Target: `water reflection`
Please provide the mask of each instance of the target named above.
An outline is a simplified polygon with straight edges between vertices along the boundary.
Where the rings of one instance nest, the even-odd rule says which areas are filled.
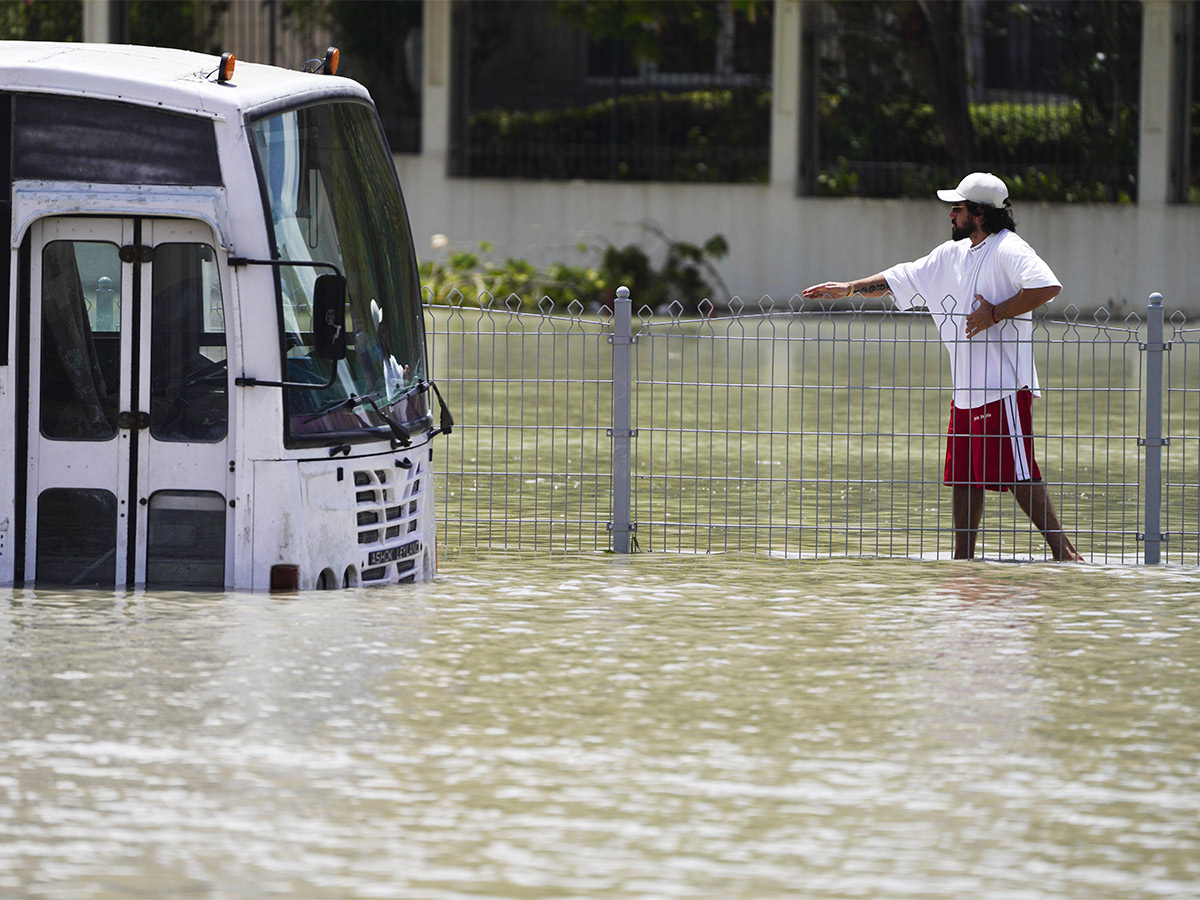
[[[1187,897],[1200,885],[1196,675],[1200,673],[1200,577],[1194,571],[856,561],[805,563],[714,557],[498,558],[450,561],[434,586],[296,596],[97,594],[15,591],[0,608],[0,895],[21,897],[250,896],[315,897]]]

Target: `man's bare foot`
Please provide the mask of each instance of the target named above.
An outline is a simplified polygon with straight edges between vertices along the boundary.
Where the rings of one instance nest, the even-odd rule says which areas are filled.
[[[1059,551],[1054,554],[1056,561],[1078,563],[1086,563],[1085,559],[1070,542],[1064,536],[1063,541],[1063,545]]]

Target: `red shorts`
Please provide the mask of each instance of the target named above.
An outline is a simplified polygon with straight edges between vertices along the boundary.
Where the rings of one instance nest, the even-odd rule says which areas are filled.
[[[997,491],[1007,491],[1012,483],[1029,480],[1040,481],[1041,476],[1033,451],[1032,428],[1032,393],[1026,389],[983,406],[963,410],[952,405],[949,427],[944,480],[946,484],[970,485]]]

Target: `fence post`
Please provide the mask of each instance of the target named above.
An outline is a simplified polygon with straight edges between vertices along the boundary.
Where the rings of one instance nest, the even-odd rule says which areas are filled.
[[[612,516],[610,525],[613,552],[625,554],[630,552],[632,524],[631,519],[631,442],[634,435],[631,425],[632,345],[635,339],[632,334],[630,290],[625,286],[619,286],[616,291],[613,312],[613,331],[609,340],[612,345],[612,426],[610,430],[612,441]]]
[[[1147,323],[1147,341],[1143,348],[1147,351],[1146,370],[1146,406],[1145,411],[1146,433],[1141,442],[1145,448],[1144,563],[1159,564],[1161,555],[1161,544],[1164,537],[1161,529],[1162,453],[1165,442],[1162,432],[1163,375],[1164,337],[1164,314],[1161,294],[1156,292],[1149,296]]]

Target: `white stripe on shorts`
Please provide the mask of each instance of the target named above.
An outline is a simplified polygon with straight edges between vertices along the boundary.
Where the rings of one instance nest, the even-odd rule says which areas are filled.
[[[1014,393],[1004,398],[1004,407],[1007,426],[1014,464],[1014,481],[1028,481],[1033,477],[1028,457],[1025,451],[1024,440],[1017,402],[1017,397]]]

